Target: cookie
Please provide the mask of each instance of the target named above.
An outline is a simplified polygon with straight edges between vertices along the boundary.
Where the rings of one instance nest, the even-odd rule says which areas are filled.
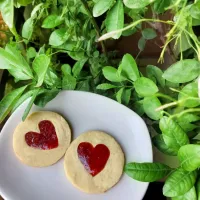
[[[66,175],[70,182],[76,187],[82,191],[88,193],[102,193],[113,187],[120,179],[123,172],[124,162],[124,155],[122,150],[120,146],[113,137],[103,132],[97,131],[90,131],[82,134],[72,142],[66,153],[64,161],[64,166]]]
[[[61,158],[62,158],[70,144],[71,138],[71,131],[69,126],[65,119],[57,113],[46,111],[42,111],[40,112],[36,112],[29,115],[25,121],[20,123],[16,128],[13,135],[13,148],[16,155],[24,164],[35,167],[44,167],[49,166],[57,162]]]

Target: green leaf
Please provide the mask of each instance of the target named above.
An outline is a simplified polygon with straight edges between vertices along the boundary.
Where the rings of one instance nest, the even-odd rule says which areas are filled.
[[[197,172],[195,171],[190,172],[186,171],[183,169],[182,168],[178,168],[172,173],[171,173],[167,179],[163,188],[163,194],[167,197],[176,197],[184,194],[190,190],[194,185],[197,177]]]
[[[30,76],[29,76],[22,71],[23,70],[14,66],[11,65],[9,65],[13,67],[10,69],[8,69],[9,73],[18,81],[23,80],[29,80],[30,78]]]
[[[39,92],[41,93],[39,93],[34,101],[34,104],[40,107],[45,107],[48,102],[49,102],[57,96],[60,91],[61,90],[55,89],[50,90],[44,89]]]
[[[145,37],[141,37],[138,42],[138,47],[140,51],[143,51],[145,49],[146,41],[144,38]]]
[[[177,155],[177,151],[175,151],[167,146],[165,143],[162,135],[157,135],[153,137],[152,140],[153,143],[156,148],[163,153],[171,156],[175,156]]]
[[[156,80],[157,83],[162,87],[166,86],[165,85],[165,79],[161,76],[163,76],[163,73],[161,69],[157,67],[152,65],[148,65],[146,68],[147,76],[149,78],[152,80]]]
[[[193,82],[191,83],[190,83],[183,87],[183,88],[179,94],[178,99],[181,100],[186,99],[190,97],[194,97],[198,98],[198,86],[197,82]],[[182,104],[182,106],[189,107],[189,108],[199,106],[200,104],[200,99],[194,100],[196,99],[189,99],[185,101]]]
[[[49,40],[49,44],[53,46],[59,46],[66,42],[68,40],[69,36],[69,34],[67,33],[65,28],[61,28],[59,29],[58,29],[52,32],[52,34],[50,36]]]
[[[159,126],[163,134],[163,138],[166,145],[175,151],[178,152],[179,149],[183,146],[189,143],[189,140],[187,135],[182,129],[174,120],[169,118],[165,116],[163,117],[162,117],[159,123]]]
[[[188,192],[180,196],[174,197],[173,196],[172,200],[197,200],[197,196],[196,192],[195,187],[192,187]]]
[[[169,81],[173,83],[185,83],[191,81],[197,77],[200,73],[200,62],[196,60],[192,59],[187,59],[179,61],[172,65],[164,72],[163,77],[164,78]]]
[[[186,113],[177,118],[177,121],[178,123],[185,132],[188,132],[194,130],[196,127],[197,129],[197,126],[191,123],[194,122],[199,121],[200,119],[200,117],[192,113]]]
[[[115,1],[116,0],[100,0],[96,3],[95,4],[93,8],[93,15],[94,17],[98,17],[102,15],[103,14],[114,5]]]
[[[131,93],[132,89],[124,89],[124,91],[122,97],[122,103],[123,101],[125,105],[128,105],[130,101],[131,95]]]
[[[27,92],[22,95],[16,102],[14,106],[15,107],[13,107],[11,112],[13,113],[22,103],[33,95],[34,90],[31,90]]]
[[[142,78],[138,78],[134,83],[134,86],[136,91],[139,95],[143,97],[150,96],[158,92],[158,88],[154,82],[150,79],[144,77],[140,77]]]
[[[62,17],[55,14],[47,16],[47,19],[46,17],[42,24],[42,27],[45,28],[54,28],[62,24],[64,20],[62,19],[64,18],[60,18]]]
[[[198,2],[193,4],[192,4],[189,11],[190,11],[190,15],[195,19],[199,20],[200,18],[200,2]]]
[[[147,28],[142,30],[142,35],[146,40],[150,40],[155,38],[157,35],[155,31],[151,28]]]
[[[40,90],[40,88],[38,88],[34,90],[31,98],[25,110],[23,115],[22,119],[24,122],[27,117],[31,109],[35,99],[36,99],[37,96]]]
[[[37,76],[37,83],[36,87],[40,87],[43,83],[46,73],[50,63],[50,58],[47,56],[43,54],[42,54],[38,56],[34,59],[33,64],[33,68]]]
[[[136,101],[133,106],[133,110],[139,115],[142,116],[144,114],[143,101]]]
[[[70,65],[68,64],[63,64],[61,67],[62,72],[65,76],[67,74],[71,75],[72,70]]]
[[[136,63],[133,57],[129,54],[125,54],[123,57],[122,61],[120,65],[121,68],[124,76],[133,81],[135,81],[140,77],[138,68]]]
[[[119,103],[121,103],[123,91],[124,91],[124,88],[121,88],[116,94],[116,98]]]
[[[120,82],[124,80],[126,80],[123,76],[119,76],[119,74],[116,68],[109,66],[107,66],[103,68],[103,74],[106,79],[113,82]]]
[[[64,78],[63,76],[62,85],[62,89],[67,90],[74,90],[76,86],[76,78],[75,78],[72,76],[68,74],[65,74]]]
[[[139,0],[141,1],[135,0],[123,0],[123,1],[126,7],[127,6],[129,8],[136,9],[143,8],[152,3],[154,0]]]
[[[200,145],[190,144],[189,144],[180,148],[179,152],[178,153],[178,157],[180,161],[181,165],[184,169],[188,171],[192,171],[200,167]]]
[[[34,21],[33,18],[29,18],[28,21],[27,19],[23,26],[22,31],[22,37],[28,40],[30,40],[32,36],[34,27],[33,25]]]
[[[153,6],[155,13],[160,14],[165,12],[168,6],[169,8],[171,1],[172,0],[157,0],[154,2],[154,6]]]
[[[89,79],[82,81],[80,81],[77,85],[77,89],[75,90],[86,91],[90,91]]]
[[[0,10],[4,21],[8,26],[11,30],[13,28],[14,24],[14,0],[1,0],[0,3]]]
[[[10,44],[7,44],[5,50],[1,48],[0,49],[0,55],[1,63],[7,64],[8,65],[7,68],[8,69],[20,71],[28,77],[30,77],[25,80],[32,79],[33,77],[32,71],[29,65],[25,59],[17,49]],[[16,69],[17,68],[19,69]]]
[[[116,4],[113,7],[108,13],[107,18],[106,16],[105,24],[107,32],[116,31],[114,30],[122,29],[124,26],[124,9],[123,5],[122,0],[117,0]],[[113,37],[114,39],[118,39],[121,35],[121,33],[114,35]]]
[[[27,6],[28,4],[32,3],[32,0],[17,0],[17,4],[18,3],[23,6]]]
[[[162,105],[158,98],[153,96],[149,96],[151,97],[145,97],[143,101],[143,105],[144,111],[148,117],[149,117],[154,120],[158,120],[162,117],[161,112],[162,111],[156,111],[156,108],[160,107]]]
[[[2,122],[12,109],[26,88],[28,86],[23,86],[23,87],[16,89],[7,94],[1,101],[0,104],[0,123]]]
[[[125,165],[125,169],[124,170],[127,175],[136,180],[144,182],[153,182],[161,179],[165,177],[171,172],[171,168],[166,165],[159,163],[129,163]]]
[[[119,86],[117,86],[110,84],[106,83],[104,83],[99,85],[98,84],[97,89],[102,90],[107,90],[118,87]]]
[[[61,78],[59,77],[58,76],[56,72],[50,67],[47,69],[46,75],[45,73],[44,83],[48,85],[52,88],[61,88]]]
[[[72,72],[74,77],[78,77],[82,69],[86,62],[87,62],[88,58],[83,58],[85,59],[82,59],[76,62],[72,69]]]
[[[35,58],[37,53],[35,49],[36,48],[31,47],[29,49],[28,47],[27,54],[28,59],[30,59]]]

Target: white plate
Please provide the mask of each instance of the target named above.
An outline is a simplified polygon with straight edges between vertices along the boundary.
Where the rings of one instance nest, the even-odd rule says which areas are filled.
[[[15,128],[21,120],[24,111],[28,102],[24,102],[9,119],[3,129],[0,135],[0,194],[7,200],[79,200],[141,200],[145,194],[148,184],[136,181],[124,174],[118,184],[104,194],[92,195],[83,193],[71,185],[71,183],[66,179],[63,167],[63,159],[54,165],[46,168],[32,168],[21,163],[14,154],[12,146],[12,136]],[[108,98],[95,94],[84,92],[70,91],[62,92],[43,109],[33,106],[31,112],[41,110],[55,111],[61,114],[67,119],[71,126],[73,133],[73,138],[77,137],[82,133],[89,130],[102,130],[112,135],[121,145],[126,157],[126,162],[152,162],[152,147],[149,134],[146,126],[143,120],[135,113],[126,107]]]

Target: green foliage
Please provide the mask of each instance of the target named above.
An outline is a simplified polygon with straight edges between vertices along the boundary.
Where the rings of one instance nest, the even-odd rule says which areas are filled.
[[[170,173],[172,169],[169,167],[163,164],[157,163],[130,163],[125,166],[124,170],[127,175],[139,181],[147,182],[151,182],[159,180],[165,177]]]

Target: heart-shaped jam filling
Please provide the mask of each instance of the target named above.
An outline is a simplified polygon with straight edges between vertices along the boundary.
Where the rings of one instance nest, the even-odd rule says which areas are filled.
[[[40,133],[34,132],[32,132],[32,131],[25,134],[25,140],[28,145],[35,148],[39,149],[48,150],[58,147],[58,139],[56,133],[55,128],[51,121],[45,120],[41,121],[40,121],[38,125],[39,127]]]
[[[110,155],[110,151],[109,151],[108,147],[103,144],[99,144],[94,147],[93,147],[91,143],[85,142],[81,142],[83,143],[80,143],[77,150],[78,156],[79,159],[84,166],[88,173],[90,173],[93,177],[95,176],[103,170],[105,166]]]

